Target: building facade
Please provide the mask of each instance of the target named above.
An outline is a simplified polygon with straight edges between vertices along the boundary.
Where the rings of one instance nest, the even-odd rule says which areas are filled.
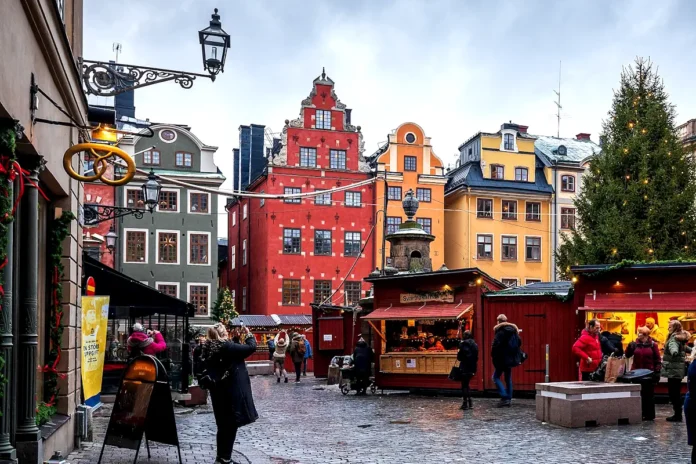
[[[207,188],[218,189],[225,179],[215,164],[213,157],[218,148],[202,143],[186,126],[157,124],[151,127],[155,134],[154,138],[127,136],[121,139],[119,146],[134,157],[136,165],[142,169],[149,169],[159,176],[162,187],[158,206],[153,214],[146,213],[142,219],[126,216],[117,219],[118,242],[114,256],[117,270],[164,293],[192,303],[196,310],[192,324],[209,324],[210,311],[217,294],[218,251],[217,242],[218,218],[217,210],[218,196],[202,189]],[[115,205],[125,207],[144,207],[141,186],[146,180],[146,175],[137,174],[128,185],[116,188]],[[168,178],[202,188],[188,187],[173,183]]]
[[[448,173],[449,180],[445,192],[445,265],[451,269],[477,267],[489,275],[509,286],[550,280],[552,276],[552,226],[550,218],[552,214],[553,188],[548,182],[543,164],[535,154],[535,137],[527,133],[527,126],[505,122],[497,133],[478,133],[460,146],[459,166]]]
[[[60,250],[50,246],[51,229],[62,212],[78,212],[82,194],[82,184],[68,176],[63,167],[63,154],[67,149],[83,140],[77,128],[38,122],[34,118],[66,122],[66,116],[44,96],[49,97],[83,127],[88,123],[88,104],[83,92],[77,57],[82,56],[82,0],[77,0],[0,1],[0,59],[2,74],[0,86],[0,160],[5,171],[11,170],[10,159],[14,154],[20,166],[27,171],[22,195],[19,199],[21,173],[14,178],[14,183],[3,181],[3,196],[19,201],[13,222],[0,229],[7,259],[1,272],[0,354],[4,360],[0,371],[8,381],[2,383],[3,394],[0,399],[0,462],[39,463],[50,457],[55,449],[68,454],[78,442],[76,408],[82,403],[81,382],[81,313],[82,233],[77,220],[70,221],[67,236],[62,244],[62,301],[53,302],[53,281],[56,271],[48,257]],[[36,420],[37,405],[42,402],[53,402],[57,410],[50,427],[37,427]],[[56,306],[62,309],[61,323],[64,329],[58,347],[50,342],[51,323],[56,317]],[[60,360],[55,367],[58,377],[37,367],[52,363],[56,349],[60,350]],[[74,156],[72,168],[80,172],[80,161]],[[41,91],[30,101],[31,86]],[[51,384],[57,378],[57,396]]]
[[[692,119],[681,125],[676,128],[678,135],[684,148],[684,153],[693,157],[696,153],[696,119]]]
[[[361,281],[372,269],[374,248],[367,238],[374,241],[374,186],[370,184],[343,191],[339,191],[308,198],[262,199],[236,198],[228,202],[228,284],[240,314],[311,314],[310,303],[328,301],[354,307],[367,288]],[[286,120],[282,133],[282,149],[270,159],[264,173],[247,188],[251,192],[274,194],[297,194],[327,190],[368,180],[373,176],[363,156],[361,128],[351,125],[351,113],[335,94],[333,81],[323,72],[313,83],[310,95],[302,101],[299,119]]]
[[[445,229],[444,216],[444,189],[447,182],[442,162],[433,150],[430,139],[419,125],[409,122],[402,124],[390,134],[387,143],[371,156],[370,161],[376,173],[386,175],[386,182],[378,181],[375,186],[376,192],[376,210],[383,210],[386,196],[386,214],[377,214],[377,226],[375,230],[374,255],[376,260],[375,267],[382,267],[383,222],[386,215],[387,225],[387,234],[394,232],[407,219],[401,204],[404,194],[412,189],[420,203],[420,208],[416,220],[427,233],[435,236],[435,240],[430,246],[433,269],[439,269],[445,261],[444,242]],[[390,265],[390,245],[387,241],[385,247],[386,265]]]
[[[234,162],[233,185],[235,190],[244,190],[262,173],[267,164],[267,160],[265,154],[265,125],[252,124],[250,125],[243,125],[239,127],[239,149],[234,149]]]
[[[556,264],[556,256],[555,252],[563,242],[565,234],[569,234],[576,226],[576,208],[574,203],[575,199],[581,192],[583,183],[583,176],[589,167],[591,160],[601,152],[601,147],[592,141],[588,133],[580,133],[574,138],[561,138],[545,136],[536,136],[535,145],[535,152],[544,167],[544,171],[554,191],[552,206],[551,226],[553,231],[551,247],[553,251],[551,255],[553,276],[553,280],[557,280],[559,274]]]

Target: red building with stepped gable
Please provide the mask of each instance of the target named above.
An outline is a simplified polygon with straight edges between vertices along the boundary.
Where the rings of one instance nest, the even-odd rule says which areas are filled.
[[[228,204],[228,286],[233,294],[239,314],[311,314],[310,302],[324,301],[345,280],[344,284],[331,301],[335,304],[354,306],[370,287],[361,280],[371,272],[374,261],[373,246],[364,246],[374,223],[374,185],[368,184],[357,188],[305,199],[269,200],[234,198]],[[311,94],[301,102],[300,118],[285,121],[280,152],[269,159],[267,168],[247,189],[251,192],[277,194],[314,192],[353,184],[371,178],[372,174],[363,156],[363,142],[360,127],[351,125],[351,110],[336,97],[333,81],[323,72],[314,80]]]

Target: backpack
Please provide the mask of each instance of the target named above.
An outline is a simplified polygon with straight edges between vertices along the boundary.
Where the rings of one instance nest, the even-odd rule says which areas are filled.
[[[527,353],[521,350],[520,346],[521,344],[521,339],[517,333],[516,333],[508,339],[508,347],[511,353],[515,353],[515,356],[517,365],[520,365],[526,361],[528,357]]]
[[[306,346],[304,340],[299,340],[297,343],[297,352],[300,354],[304,356],[306,352]]]

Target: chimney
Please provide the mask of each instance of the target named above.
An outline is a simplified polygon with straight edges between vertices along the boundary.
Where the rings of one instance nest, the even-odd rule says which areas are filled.
[[[528,130],[528,126],[524,125],[519,125],[519,131],[520,133],[524,133],[526,134]]]
[[[349,125],[351,124],[352,109],[348,108],[345,109],[346,120],[346,124]]]
[[[591,140],[590,137],[591,134],[587,133],[578,133],[576,136],[576,140],[581,141],[589,141]]]

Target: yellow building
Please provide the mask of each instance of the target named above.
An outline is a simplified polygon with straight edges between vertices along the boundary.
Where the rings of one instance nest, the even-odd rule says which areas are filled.
[[[378,173],[386,172],[386,182],[376,182],[376,211],[382,210],[385,199],[385,187],[387,192],[387,233],[397,230],[399,225],[406,220],[401,201],[408,190],[412,189],[421,203],[416,218],[426,232],[436,236],[430,246],[433,270],[440,268],[444,262],[445,247],[444,240],[445,231],[444,216],[444,190],[447,178],[444,174],[442,161],[437,157],[432,149],[430,137],[426,137],[422,128],[414,123],[403,123],[388,136],[388,143],[383,146],[371,157]],[[383,223],[384,214],[378,213],[375,231],[375,266],[382,268]],[[389,257],[389,242],[385,243],[385,257]]]
[[[445,264],[450,269],[476,267],[510,286],[553,280],[551,206],[553,191],[542,163],[535,156],[535,138],[527,133],[527,127],[506,122],[497,133],[478,133],[459,147],[460,157],[457,168],[448,173],[449,180],[445,196]]]

